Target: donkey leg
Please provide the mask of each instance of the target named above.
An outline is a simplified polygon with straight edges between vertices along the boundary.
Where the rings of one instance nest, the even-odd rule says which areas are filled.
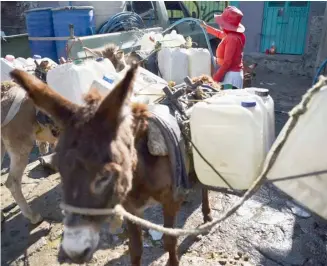
[[[131,261],[131,265],[134,266],[140,266],[141,264],[141,259],[143,251],[142,231],[141,227],[129,221],[127,221],[128,232],[129,236],[129,249]]]
[[[179,261],[177,253],[177,237],[166,235],[164,235],[164,247],[167,252],[169,252],[169,260],[168,265],[171,266],[177,266],[179,265]],[[164,204],[163,207],[164,223],[164,227],[171,228],[173,228],[175,224],[175,219],[180,206],[181,202],[169,202],[169,204]]]
[[[2,164],[6,150],[3,142],[1,138],[1,166]],[[2,224],[5,220],[5,216],[2,210],[1,211],[1,222]]]
[[[2,164],[6,150],[5,146],[1,138],[1,164]]]
[[[37,144],[41,157],[46,155],[49,151],[49,147],[50,147],[49,143],[45,142],[41,142],[37,143],[38,145]]]
[[[209,200],[208,189],[204,188],[202,188],[202,211],[203,215],[204,223],[211,222],[213,219],[211,214],[211,210]]]
[[[42,218],[39,213],[34,213],[31,209],[26,200],[22,192],[21,182],[23,174],[25,168],[28,163],[28,157],[33,145],[31,142],[30,149],[26,147],[22,147],[21,152],[17,154],[13,152],[8,149],[9,154],[11,162],[10,163],[10,170],[8,178],[5,184],[10,191],[14,199],[19,206],[21,210],[23,215],[28,219],[29,219],[32,224],[36,224],[40,222]]]

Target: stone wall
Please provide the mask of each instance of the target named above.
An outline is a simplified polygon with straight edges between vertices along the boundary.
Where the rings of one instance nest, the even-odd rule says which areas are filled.
[[[34,8],[35,8],[39,5],[34,1],[1,1],[1,30],[5,32],[6,35],[12,35],[26,33],[25,15],[24,12],[29,9]]]
[[[324,16],[312,16],[310,23],[309,30],[309,35],[308,39],[306,52],[304,56],[304,71],[308,76],[312,76],[314,72],[317,55],[318,52],[322,33]]]

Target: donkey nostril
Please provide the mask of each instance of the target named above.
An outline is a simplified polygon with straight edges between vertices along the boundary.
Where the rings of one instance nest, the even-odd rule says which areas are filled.
[[[91,248],[87,248],[83,251],[82,256],[83,258],[87,257],[91,250]]]

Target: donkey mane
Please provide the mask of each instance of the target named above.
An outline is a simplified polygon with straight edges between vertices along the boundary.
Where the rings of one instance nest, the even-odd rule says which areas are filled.
[[[147,132],[148,126],[148,118],[151,116],[148,110],[148,108],[146,104],[138,103],[134,103],[132,102],[128,104],[130,105],[133,118],[133,126],[132,126],[136,142],[139,138],[145,136],[143,135]],[[91,117],[102,100],[103,100],[104,96],[102,96],[96,88],[91,88],[88,93],[84,95],[83,99],[86,105],[83,112],[84,116],[89,116]]]

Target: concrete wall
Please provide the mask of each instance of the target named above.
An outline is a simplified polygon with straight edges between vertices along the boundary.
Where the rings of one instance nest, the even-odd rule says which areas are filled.
[[[323,26],[323,22],[324,14],[326,6],[326,1],[312,1],[311,4],[309,17],[308,24],[307,36],[305,53],[304,58],[304,66],[305,72],[309,75],[315,71],[316,60],[319,48],[321,42],[321,38],[323,31],[323,27],[326,27],[327,25]]]
[[[320,66],[327,58],[327,27],[325,26],[322,30],[321,38],[317,57],[314,71],[317,71]],[[323,25],[326,25],[327,25],[327,3],[326,1],[325,14],[324,12]],[[326,66],[325,71],[324,70],[321,74],[327,75],[327,68]]]
[[[242,12],[244,16],[242,22],[246,29],[245,33],[246,35],[247,41],[244,52],[247,53],[256,52],[260,52],[260,46],[262,26],[264,6],[264,1],[239,1],[239,7]]]

